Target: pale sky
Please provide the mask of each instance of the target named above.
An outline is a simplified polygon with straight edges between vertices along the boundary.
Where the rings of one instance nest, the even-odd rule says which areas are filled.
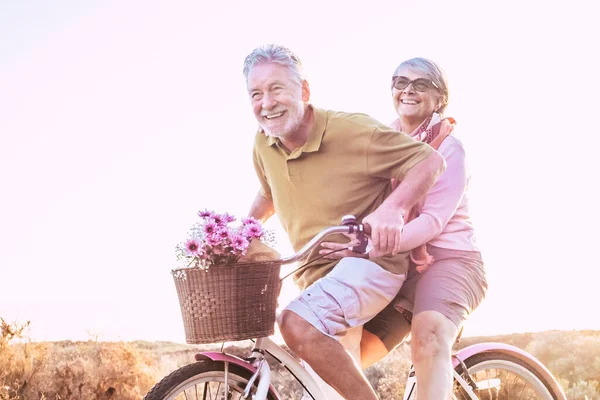
[[[0,316],[9,321],[32,321],[32,336],[39,340],[86,339],[91,332],[107,340],[157,340],[184,341],[183,326],[170,269],[175,267],[174,246],[184,239],[200,208],[244,215],[258,188],[250,158],[255,126],[242,75],[243,59],[253,48],[272,41],[292,48],[304,62],[314,104],[322,108],[364,112],[388,124],[395,118],[388,83],[397,63],[420,55],[440,63],[450,79],[450,106],[446,114],[458,120],[456,134],[466,148],[472,177],[470,195],[478,241],[489,271],[490,288],[486,301],[467,323],[465,335],[507,333],[554,329],[600,329],[597,294],[600,263],[594,253],[599,204],[596,153],[598,145],[598,40],[600,36],[595,14],[586,1],[530,2],[303,1],[296,4],[272,1],[107,1],[2,2],[0,7]],[[268,226],[278,230],[279,251],[290,254],[287,240],[274,219]],[[282,299],[294,292],[289,281]]]

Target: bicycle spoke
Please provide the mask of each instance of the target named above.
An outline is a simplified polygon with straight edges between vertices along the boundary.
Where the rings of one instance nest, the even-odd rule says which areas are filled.
[[[242,400],[244,392],[252,375],[250,370],[231,364],[226,375],[223,363],[209,360],[188,365],[175,371],[165,378],[146,395],[145,400]],[[270,391],[267,395],[270,400],[275,398]],[[253,386],[252,391],[256,392],[256,386]]]
[[[194,384],[185,388],[180,389],[179,393],[170,399],[175,400],[243,400],[243,391],[245,387],[245,383],[232,382],[232,384],[226,386],[223,380],[223,376],[217,378],[213,378],[209,381]]]
[[[492,360],[479,363],[469,368],[470,375],[476,383],[477,387],[476,393],[481,400],[508,400],[519,399],[532,400],[545,399],[549,398],[547,391],[534,375],[525,368],[517,364],[501,360]],[[456,393],[461,394],[460,388],[458,388]]]

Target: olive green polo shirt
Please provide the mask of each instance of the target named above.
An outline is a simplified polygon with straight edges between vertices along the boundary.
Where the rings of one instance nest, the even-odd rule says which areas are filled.
[[[261,195],[273,202],[276,213],[291,242],[293,248],[296,252],[324,228],[340,224],[343,216],[349,214],[356,216],[359,221],[374,211],[391,192],[391,177],[401,181],[410,168],[428,156],[432,150],[429,146],[413,139],[408,135],[395,131],[364,114],[337,112],[311,107],[314,112],[313,126],[305,145],[291,152],[286,149],[278,138],[268,137],[262,132],[257,133],[254,146],[254,164],[261,186]],[[336,264],[338,260],[320,259],[296,273],[293,279],[302,290],[328,273]],[[401,274],[408,270],[409,252],[387,256],[372,260],[388,271]],[[342,235],[330,236],[330,241],[346,242],[347,238]],[[319,256],[317,247],[302,264]]]

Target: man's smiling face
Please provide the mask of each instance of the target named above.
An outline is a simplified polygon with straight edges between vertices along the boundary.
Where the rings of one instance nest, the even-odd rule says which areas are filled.
[[[288,67],[275,63],[262,63],[254,66],[249,73],[247,79],[247,86],[254,114],[261,127],[267,135],[282,138],[292,136],[299,128],[303,120],[305,111],[305,100],[303,94],[303,83],[299,81]]]

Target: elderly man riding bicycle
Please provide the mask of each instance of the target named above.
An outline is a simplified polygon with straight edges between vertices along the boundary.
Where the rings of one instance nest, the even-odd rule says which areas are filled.
[[[424,196],[444,169],[444,159],[430,147],[390,128],[363,114],[353,114],[320,109],[309,104],[310,92],[308,82],[302,77],[300,59],[286,47],[267,45],[254,50],[245,60],[244,73],[253,110],[260,127],[254,143],[254,163],[261,186],[249,214],[263,222],[276,212],[296,252],[323,228],[336,224],[345,214],[352,214],[371,227],[373,248],[384,255],[375,259],[345,258],[340,261],[321,259],[295,274],[295,282],[302,290],[301,294],[284,309],[279,322],[282,334],[288,346],[311,366],[321,378],[347,399],[377,399],[376,395],[351,357],[339,341],[350,332],[375,316],[392,300],[405,280],[409,259],[408,253],[398,253],[405,212]],[[396,179],[401,183],[392,191],[391,179]],[[309,259],[319,256],[316,249]],[[337,241],[346,241],[342,235]]]

